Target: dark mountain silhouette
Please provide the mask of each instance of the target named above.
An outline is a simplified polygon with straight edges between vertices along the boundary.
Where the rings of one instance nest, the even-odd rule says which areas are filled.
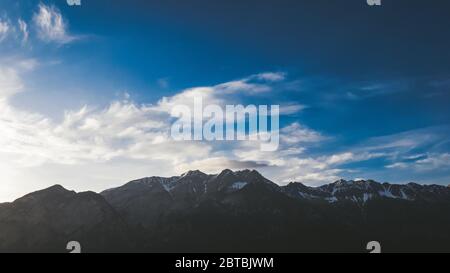
[[[309,187],[299,183],[291,183],[285,186],[278,186],[255,171],[238,171],[224,170],[220,174],[210,175],[197,171],[191,171],[182,175],[168,178],[152,177],[132,181],[120,187],[107,190],[98,194],[92,192],[76,193],[57,186],[27,195],[11,203],[0,204],[0,251],[37,252],[65,252],[65,244],[69,241],[79,241],[84,252],[301,252],[366,252],[366,244],[370,241],[380,241],[383,252],[450,252],[450,187],[434,185],[421,185],[413,183],[398,185],[371,181],[349,181],[341,180],[319,187]]]
[[[60,252],[65,251],[67,242],[74,240],[82,242],[84,251],[105,251],[116,248],[130,249],[127,225],[118,214],[106,201],[102,196],[93,192],[76,193],[65,189],[61,186],[57,185],[44,190],[29,194],[11,203],[1,204],[0,209],[0,250],[11,252]]]

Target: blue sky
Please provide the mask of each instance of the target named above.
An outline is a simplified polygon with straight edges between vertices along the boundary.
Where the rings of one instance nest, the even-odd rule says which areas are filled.
[[[193,168],[212,173],[224,168],[255,168],[279,184],[294,180],[313,185],[328,183],[339,178],[353,179],[364,178],[401,183],[412,181],[448,185],[450,181],[450,109],[450,46],[448,1],[383,1],[382,7],[370,7],[362,0],[328,1],[270,1],[266,0],[226,1],[191,0],[187,1],[129,1],[83,0],[80,7],[68,6],[65,1],[22,1],[0,0],[0,127],[5,133],[0,138],[0,169],[2,176],[0,200],[9,200],[31,190],[58,183],[77,190],[99,190],[120,184],[130,179],[151,175],[174,175]],[[281,116],[281,141],[279,151],[268,154],[255,150],[252,144],[196,143],[175,144],[162,142],[167,120],[161,114],[168,106],[186,99],[190,91],[206,95],[214,102],[252,104],[278,104],[287,112]],[[277,80],[261,77],[269,74],[278,76]],[[223,85],[234,90],[223,95]]]

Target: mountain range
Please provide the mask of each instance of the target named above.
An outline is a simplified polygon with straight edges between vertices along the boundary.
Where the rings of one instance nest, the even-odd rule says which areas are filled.
[[[371,180],[348,181],[343,180],[317,187],[309,187],[297,181],[281,187],[253,170],[234,171],[224,170],[220,174],[210,175],[197,170],[172,177],[149,177],[129,182],[122,186],[106,190],[100,193],[70,191],[58,185],[39,191],[31,193],[12,202],[0,204],[0,252],[67,252],[66,245],[69,241],[79,241],[83,252],[228,252],[236,253],[313,252],[367,252],[366,245],[369,241],[379,241],[384,252],[450,252],[450,187],[432,185],[379,183]]]

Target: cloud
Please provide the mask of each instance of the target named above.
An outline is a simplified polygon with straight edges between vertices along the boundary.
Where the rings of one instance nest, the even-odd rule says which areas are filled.
[[[418,160],[415,162],[415,166],[418,170],[425,171],[430,170],[441,169],[450,167],[450,154],[448,153],[442,153],[438,154],[432,153],[434,154],[429,154],[427,158]]]
[[[175,175],[191,169],[200,169],[207,172],[216,173],[225,168],[239,169],[255,168],[271,179],[282,184],[293,180],[313,185],[318,185],[331,182],[354,170],[342,167],[346,164],[381,158],[389,160],[390,169],[401,167],[394,161],[399,157],[412,156],[412,150],[437,139],[433,130],[425,129],[369,139],[361,144],[345,148],[341,151],[310,153],[313,148],[328,144],[335,140],[298,122],[290,123],[280,129],[280,146],[276,152],[265,152],[260,150],[260,143],[256,141],[215,142],[199,141],[175,141],[170,138],[170,129],[174,119],[171,115],[172,107],[180,104],[193,107],[193,97],[202,96],[204,104],[222,105],[241,103],[242,95],[258,97],[259,93],[254,90],[276,88],[273,81],[261,82],[249,80],[252,76],[211,86],[195,87],[182,90],[174,95],[162,98],[154,104],[136,104],[130,95],[121,100],[112,101],[107,107],[85,106],[76,110],[66,110],[60,122],[40,114],[18,109],[9,102],[9,98],[24,90],[26,83],[23,78],[24,74],[39,67],[39,61],[32,59],[18,59],[0,64],[0,158],[8,158],[8,173],[12,176],[12,170],[19,170],[14,175],[29,173],[50,184],[61,181],[51,181],[68,173],[75,175],[81,171],[84,183],[103,183],[98,189],[109,187],[115,174],[118,184],[124,180],[149,175]],[[448,166],[449,156],[435,156],[410,158],[423,168]],[[300,104],[290,104],[291,112],[300,110]],[[90,189],[93,185],[81,184],[77,188]]]
[[[8,21],[1,19],[0,20],[0,41],[1,43],[4,39],[5,40],[11,29],[11,27]]]
[[[223,93],[224,94],[232,94],[238,92],[245,92],[249,94],[254,94],[263,93],[271,91],[271,88],[268,86],[263,84],[253,83],[251,82],[247,79],[242,79],[244,80],[239,80],[228,82],[215,86],[215,89],[219,92]]]
[[[395,81],[375,82],[353,84],[346,87],[347,92],[346,93],[346,98],[352,100],[361,100],[381,96],[389,95],[397,93],[402,92],[408,91],[410,86],[411,86],[411,82],[407,80],[399,80]]]
[[[248,160],[265,160],[269,165],[274,167],[271,171],[272,177],[276,177],[279,182],[297,181],[312,185],[320,185],[347,176],[354,177],[355,173],[360,175],[361,170],[365,171],[363,175],[372,175],[367,169],[361,169],[357,167],[348,167],[350,163],[367,164],[374,164],[372,160],[377,160],[381,168],[377,169],[378,175],[384,172],[383,167],[388,171],[397,173],[398,171],[431,172],[450,168],[450,157],[448,153],[440,151],[440,146],[445,145],[449,131],[449,127],[431,127],[407,131],[395,134],[371,138],[358,144],[347,147],[342,147],[341,151],[333,152],[327,150],[325,154],[314,156],[308,151],[310,144],[318,143],[322,146],[329,142],[333,143],[334,139],[325,136],[313,130],[306,129],[298,123],[294,123],[281,130],[282,145],[279,152],[275,155],[261,155],[255,156],[255,152],[239,152]],[[422,150],[429,151],[421,154]],[[388,162],[385,166],[383,162]]]
[[[32,58],[28,58],[30,59],[24,59],[15,61],[15,64],[14,64],[16,68],[22,71],[30,71],[34,70],[38,65],[39,67],[39,63],[36,59]]]
[[[386,168],[393,169],[404,169],[408,168],[408,164],[403,162],[397,162],[392,164],[386,165]]]
[[[250,142],[242,142],[239,146],[232,150],[232,155],[240,161],[257,163],[262,165],[257,169],[262,170],[267,177],[277,182],[282,184],[294,181],[305,183],[311,185],[318,185],[331,182],[339,179],[343,170],[337,168],[338,163],[344,162],[335,162],[327,156],[313,156],[307,152],[311,147],[329,141],[329,138],[314,130],[307,128],[299,123],[295,122],[288,125],[280,130],[280,147],[276,152],[272,153],[263,152],[258,149],[257,144]]]
[[[32,33],[36,33],[39,39],[47,43],[66,44],[80,39],[82,37],[72,35],[68,33],[68,25],[67,20],[64,19],[60,11],[55,6],[42,4],[37,5],[37,9],[33,14],[31,22],[29,23],[20,17],[10,20],[6,16],[3,18],[0,17],[0,42],[4,41],[8,38],[15,42],[20,42],[23,46],[29,41]],[[30,32],[30,25],[32,25],[35,32]],[[15,23],[11,23],[12,20]]]
[[[390,171],[400,175],[408,175],[419,172],[431,172],[443,170],[450,167],[450,157],[447,152],[448,136],[450,129],[448,126],[435,126],[406,131],[395,134],[371,138],[352,148],[355,155],[362,157],[383,158],[384,162],[381,166],[385,168],[385,171]],[[379,172],[383,172],[382,167]]]
[[[308,108],[308,106],[300,104],[296,104],[290,103],[292,104],[282,105],[280,108],[280,115],[291,115],[299,112],[307,108]]]
[[[349,152],[344,152],[346,153],[337,154],[327,157],[325,161],[326,163],[331,165],[340,164],[346,163],[354,160],[355,156],[353,153]]]
[[[435,127],[429,127],[406,131],[394,134],[383,136],[370,138],[359,145],[363,148],[368,151],[376,151],[374,150],[382,151],[395,151],[404,155],[409,152],[424,146],[428,145],[432,145],[434,143],[438,143],[441,141],[445,141],[446,137],[445,137],[449,132],[449,128],[445,126],[437,126]]]
[[[158,103],[157,108],[161,111],[170,112],[173,107],[177,105],[185,105],[193,110],[194,98],[200,98],[201,96],[204,105],[217,105],[224,107],[228,104],[236,104],[240,103],[240,96],[253,96],[271,91],[273,87],[268,83],[254,82],[255,75],[249,77],[219,84],[212,86],[195,87],[186,89],[170,97],[163,97]],[[288,104],[290,105],[282,105],[283,113],[290,114],[304,109],[303,105]]]
[[[286,76],[286,74],[282,72],[265,72],[267,73],[262,73],[254,75],[253,78],[257,78],[259,80],[276,82],[285,80]]]
[[[81,166],[102,166],[114,164],[123,165],[133,161],[135,166],[151,164],[157,174],[163,170],[172,175],[190,169],[200,169],[211,172],[217,172],[225,168],[241,169],[250,168],[267,169],[270,178],[276,178],[271,168],[276,167],[284,173],[279,178],[285,180],[303,177],[298,174],[308,175],[314,182],[319,180],[319,172],[325,175],[321,181],[335,177],[330,174],[336,174],[338,170],[327,170],[327,163],[321,159],[305,158],[300,160],[299,156],[307,149],[306,145],[327,139],[320,134],[295,122],[280,130],[281,138],[280,150],[270,153],[260,151],[260,144],[255,141],[218,142],[196,141],[177,142],[171,139],[169,134],[173,119],[170,108],[178,104],[189,104],[195,96],[202,96],[205,103],[223,105],[231,103],[228,91],[232,90],[232,94],[247,94],[254,92],[253,88],[235,82],[245,82],[249,78],[211,86],[189,88],[169,97],[162,98],[155,104],[135,104],[129,96],[123,100],[114,101],[106,108],[85,106],[77,110],[66,110],[61,122],[56,122],[49,117],[15,108],[6,99],[1,102],[0,113],[0,155],[9,157],[9,164],[14,164],[16,168],[39,169],[52,165],[55,171],[63,169],[68,171],[66,166],[77,168]],[[24,90],[25,84],[20,75],[35,68],[40,64],[35,60],[15,60],[15,66],[2,67],[0,76],[1,92],[3,98],[8,98]],[[259,83],[258,88],[273,88],[268,84]],[[237,95],[235,102],[240,102]]]
[[[38,11],[34,13],[33,17],[33,21],[38,33],[40,39],[46,42],[54,42],[60,44],[64,44],[69,43],[77,39],[77,37],[69,35],[67,32],[67,24],[59,10],[53,6],[48,6],[41,3],[38,7]]]
[[[354,172],[354,170],[339,167],[343,165],[354,162],[360,162],[375,158],[382,157],[382,154],[373,154],[369,153],[359,154],[355,154],[351,152],[346,152],[315,157],[307,154],[303,154],[304,150],[298,150],[294,152],[285,154],[282,150],[278,161],[274,166],[273,173],[278,180],[278,182],[286,183],[294,181],[312,185],[320,185],[332,182],[342,178],[343,174]],[[295,149],[295,146],[290,148]],[[289,151],[287,149],[283,151]]]
[[[29,35],[28,26],[26,22],[19,18],[18,20],[18,24],[20,32],[22,36],[22,43],[26,43],[28,41]]]
[[[297,122],[294,122],[288,126],[281,129],[281,138],[283,142],[291,144],[299,143],[312,142],[318,142],[326,139],[325,138],[325,137],[319,133],[313,130],[307,128],[303,126]]]
[[[13,95],[17,94],[17,93],[22,91],[23,85],[23,84],[16,69],[15,69],[11,67],[0,66],[0,102],[7,99]]]
[[[345,152],[336,154],[329,156],[321,157],[321,159],[329,165],[341,165],[354,162],[359,162],[366,161],[372,159],[384,157],[386,157],[388,154],[380,152],[370,152],[359,150],[360,151],[356,150],[353,152]]]
[[[48,163],[67,164],[79,164],[87,162],[105,162],[117,158],[128,159],[151,160],[158,159],[170,161],[173,166],[206,158],[217,148],[217,144],[206,142],[177,142],[170,139],[169,134],[173,119],[171,115],[171,109],[174,105],[187,103],[197,96],[203,96],[206,103],[217,103],[221,106],[226,101],[221,91],[223,87],[229,85],[225,83],[216,86],[193,88],[185,90],[171,97],[162,98],[156,105],[137,105],[128,98],[122,101],[114,101],[107,107],[103,109],[86,106],[78,110],[65,112],[62,122],[56,123],[50,118],[38,114],[20,110],[5,102],[0,110],[0,128],[4,133],[0,140],[0,152],[11,154],[15,161],[25,166],[31,166]],[[16,60],[14,68],[2,68],[1,73],[2,98],[8,98],[22,90],[24,86],[19,74],[26,69],[32,69],[36,67],[37,60]],[[248,92],[247,86],[240,89],[236,88],[233,92]]]
[[[24,87],[24,83],[20,75],[36,68],[39,64],[36,59],[20,59],[12,57],[13,58],[4,58],[0,59],[0,101],[4,101],[10,98],[18,93],[22,92]]]
[[[84,107],[77,111],[66,111],[62,123],[56,123],[41,115],[20,111],[6,104],[2,105],[0,112],[0,127],[3,133],[0,143],[0,152],[10,154],[19,165],[26,166],[34,166],[46,163],[53,163],[70,165],[91,162],[106,162],[116,158],[141,159],[154,159],[169,160],[176,164],[194,157],[208,156],[208,146],[195,143],[180,143],[171,141],[167,134],[168,123],[150,108],[125,102],[114,102],[105,109],[97,110]],[[186,154],[180,153],[181,149]]]
[[[392,164],[386,166],[386,168],[395,169],[414,170],[412,171],[424,172],[437,170],[441,170],[450,168],[450,153],[429,153],[424,156],[416,157],[412,158],[407,161],[400,162],[396,162]]]

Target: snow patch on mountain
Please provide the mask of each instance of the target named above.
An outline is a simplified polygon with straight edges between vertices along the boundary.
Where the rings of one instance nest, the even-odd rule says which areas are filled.
[[[235,190],[239,190],[245,187],[248,183],[246,182],[236,182],[231,185],[231,189]]]

